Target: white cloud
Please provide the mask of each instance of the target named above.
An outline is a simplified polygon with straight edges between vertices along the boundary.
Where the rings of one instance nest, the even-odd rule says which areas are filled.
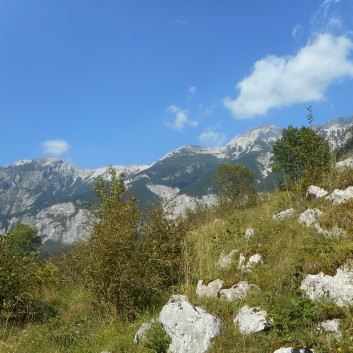
[[[216,147],[223,146],[226,140],[226,135],[222,133],[214,131],[212,129],[208,129],[202,133],[199,137],[199,142],[204,146],[212,147]]]
[[[69,143],[64,140],[59,139],[55,139],[53,140],[47,140],[42,143],[42,146],[44,153],[57,156],[61,155],[67,152],[70,148],[70,147]]]
[[[179,107],[176,106],[176,105],[172,105],[168,107],[168,112],[175,114],[175,120],[172,122],[165,122],[166,126],[178,131],[180,131],[184,129],[184,128],[188,126],[192,127],[196,127],[198,126],[198,122],[190,120],[188,116],[189,112],[188,110],[184,110]]]
[[[353,62],[349,57],[353,49],[353,43],[345,36],[336,37],[325,33],[319,35],[305,46],[294,56],[281,57],[275,56],[269,56],[256,62],[250,75],[236,85],[240,92],[237,98],[233,100],[228,97],[223,100],[224,106],[230,110],[236,118],[251,118],[257,115],[264,115],[271,109],[295,104],[322,100],[328,87],[338,80],[345,78],[353,78]]]
[[[190,98],[196,95],[197,90],[196,86],[190,86],[188,89],[188,93]]]
[[[292,29],[292,34],[293,38],[297,40],[298,39],[303,35],[303,29],[302,25],[298,24]]]

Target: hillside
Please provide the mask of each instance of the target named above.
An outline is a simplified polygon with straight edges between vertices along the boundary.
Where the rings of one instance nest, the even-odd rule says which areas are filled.
[[[191,303],[199,314],[205,311],[216,318],[220,326],[209,342],[208,353],[245,352],[253,353],[308,352],[351,352],[353,343],[352,321],[353,317],[353,228],[352,224],[353,196],[350,190],[353,185],[353,173],[351,169],[340,169],[328,177],[321,186],[326,189],[327,196],[316,197],[314,192],[305,198],[293,193],[275,192],[268,195],[255,207],[226,214],[213,210],[194,215],[193,228],[187,235],[187,247],[184,257],[184,282],[161,297],[158,305],[140,314],[133,322],[127,323],[113,317],[109,307],[97,313],[88,293],[79,284],[63,278],[58,282],[52,279],[44,284],[43,297],[51,303],[55,303],[56,310],[50,313],[51,318],[24,327],[10,324],[0,325],[0,353],[23,352],[29,353],[52,352],[78,353],[103,352],[118,353],[122,352],[163,353],[170,343],[158,326],[148,334],[148,340],[137,345],[133,342],[134,335],[143,323],[155,318],[163,319],[160,313],[171,294],[187,294],[187,303],[182,298],[177,305],[181,311]],[[239,314],[245,308],[257,308],[251,316],[250,322],[263,310],[267,313],[261,324],[250,324],[251,330],[240,324]],[[57,276],[58,261],[45,264]],[[185,338],[198,328],[198,324],[188,329]],[[198,340],[208,335],[195,333],[194,339]],[[195,340],[193,347],[202,347]],[[347,190],[346,196],[337,190]],[[195,348],[186,352],[200,352]]]

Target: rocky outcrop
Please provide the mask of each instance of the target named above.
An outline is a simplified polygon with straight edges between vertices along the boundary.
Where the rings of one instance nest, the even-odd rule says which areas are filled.
[[[324,189],[314,185],[310,185],[307,191],[306,197],[316,198],[320,198],[325,196],[329,193]]]
[[[273,352],[274,353],[314,353],[314,350],[308,347],[295,348],[289,347],[282,347]]]
[[[335,337],[337,338],[341,337],[341,334],[339,329],[341,320],[337,319],[333,319],[331,320],[327,320],[319,324],[318,327],[317,331],[320,333],[331,334]]]
[[[218,297],[219,292],[222,287],[223,283],[224,283],[223,280],[217,279],[216,280],[209,282],[207,285],[203,284],[203,280],[199,280],[197,286],[196,290],[196,294],[201,297],[203,296],[206,297]]]
[[[246,306],[242,307],[234,319],[234,324],[239,327],[240,332],[244,334],[249,334],[267,330],[273,326],[272,320],[267,318],[267,312],[258,307],[253,308],[246,305]]]
[[[220,298],[229,301],[234,301],[242,298],[246,296],[251,289],[256,289],[260,288],[256,285],[252,283],[250,283],[246,281],[242,281],[237,284],[233,285],[231,288],[225,288],[220,290],[219,294]]]
[[[246,262],[246,257],[241,253],[239,257],[238,268],[239,269],[243,271],[251,271],[252,268],[262,262],[262,256],[259,254],[255,254],[249,257],[247,261]]]
[[[328,196],[325,198],[333,202],[334,205],[341,204],[353,198],[353,186],[349,186],[344,190],[336,189]]]
[[[353,265],[351,262],[346,264],[338,269],[335,276],[326,275],[322,272],[316,275],[307,275],[302,282],[300,287],[312,300],[329,299],[333,300],[337,306],[341,307],[351,305],[353,304]]]
[[[169,347],[169,352],[174,353],[204,353],[210,348],[212,339],[220,334],[221,321],[218,318],[208,313],[202,308],[194,306],[188,302],[186,296],[173,296],[162,309],[159,316],[159,320],[163,325],[166,332],[171,338],[171,343]]]
[[[246,229],[245,233],[245,237],[248,239],[253,236],[255,232],[253,228],[250,228]]]
[[[295,210],[293,208],[289,208],[289,209],[282,211],[279,212],[275,214],[273,214],[272,218],[275,220],[289,218],[294,216],[295,214]]]
[[[317,218],[318,218],[324,214],[321,210],[317,209],[308,209],[301,213],[298,219],[298,222],[307,226],[312,226],[317,223]]]

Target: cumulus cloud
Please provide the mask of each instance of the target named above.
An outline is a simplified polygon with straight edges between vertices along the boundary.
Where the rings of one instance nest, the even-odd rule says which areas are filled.
[[[328,87],[337,81],[344,78],[353,78],[353,62],[350,58],[353,48],[353,42],[345,36],[336,37],[328,33],[323,33],[313,39],[294,56],[281,57],[275,56],[268,56],[256,62],[250,75],[238,83],[236,87],[240,92],[236,99],[226,98],[223,101],[224,106],[230,110],[236,118],[251,118],[257,115],[264,115],[271,109],[302,103],[323,100]]]
[[[198,126],[198,122],[189,119],[188,114],[189,116],[189,112],[188,110],[184,110],[179,107],[175,105],[172,105],[168,107],[168,112],[175,114],[175,120],[172,122],[165,122],[166,126],[178,131],[180,131],[184,129],[184,128],[188,126],[192,127],[196,127]]]
[[[47,140],[42,143],[42,147],[45,154],[59,156],[67,152],[70,148],[70,146],[68,142],[64,140],[60,139],[56,139],[52,140]]]
[[[226,140],[226,135],[220,132],[213,131],[212,129],[208,129],[202,133],[199,137],[199,141],[201,145],[211,147],[216,147],[223,146]]]

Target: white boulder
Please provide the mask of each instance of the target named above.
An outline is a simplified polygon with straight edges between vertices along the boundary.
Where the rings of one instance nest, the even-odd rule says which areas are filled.
[[[247,239],[253,236],[254,234],[254,229],[252,228],[248,228],[247,230],[246,228],[245,235],[245,236]]]
[[[311,226],[315,224],[317,220],[317,218],[323,215],[324,214],[321,210],[317,209],[308,209],[301,213],[298,219],[298,222],[307,226]]]
[[[289,208],[289,209],[279,212],[273,215],[272,218],[275,220],[280,219],[289,218],[295,215],[295,210],[293,208]]]
[[[187,301],[183,300],[184,296],[180,296],[176,300],[172,297],[166,305],[162,309],[159,316],[159,320],[163,325],[166,332],[171,338],[171,343],[168,352],[173,353],[204,353],[210,348],[212,339],[216,336],[220,334],[220,329],[221,323],[218,318],[208,313],[202,308],[194,306]]]
[[[306,197],[319,198],[326,196],[329,193],[324,189],[314,185],[310,185],[307,191]]]
[[[222,252],[219,259],[217,263],[218,268],[222,269],[226,269],[230,267],[233,261],[234,255],[239,251],[237,250],[233,250],[226,254],[223,250]]]
[[[353,304],[353,271],[351,263],[348,263],[338,269],[335,276],[326,275],[322,272],[316,275],[307,275],[302,282],[300,288],[305,291],[308,296],[313,300],[326,299],[332,299],[336,305],[341,307],[351,305]]]
[[[218,297],[219,292],[222,287],[223,283],[224,283],[223,280],[217,279],[213,281],[208,283],[207,285],[203,284],[203,280],[199,280],[197,285],[196,292],[197,296],[214,297]]]
[[[239,269],[245,271],[249,271],[256,265],[261,263],[262,261],[262,256],[259,254],[255,254],[249,257],[248,261],[246,261],[246,257],[241,253],[239,257],[238,268]]]
[[[273,326],[272,320],[267,319],[267,312],[258,307],[252,308],[246,305],[247,306],[242,307],[236,316],[233,321],[235,325],[239,327],[240,332],[244,334],[249,334],[258,332],[263,331],[268,329]]]
[[[344,190],[336,189],[329,195],[325,198],[333,202],[334,205],[343,203],[347,201],[352,198],[353,198],[353,186],[350,186]]]
[[[295,349],[291,347],[282,347],[273,352],[276,353],[314,353],[314,350],[310,348],[306,347],[299,348],[295,348]]]
[[[234,285],[230,288],[221,289],[220,292],[220,298],[224,299],[228,301],[233,301],[245,297],[249,291],[253,288],[259,288],[255,284],[247,282],[248,281],[242,281],[235,285]]]
[[[337,162],[336,164],[336,168],[339,169],[349,168],[353,168],[353,157],[350,157],[342,161]]]
[[[321,322],[318,326],[318,332],[323,333],[333,334],[336,338],[341,337],[341,333],[339,329],[340,324],[340,320],[338,319],[333,319],[331,320],[327,320],[323,322]]]

